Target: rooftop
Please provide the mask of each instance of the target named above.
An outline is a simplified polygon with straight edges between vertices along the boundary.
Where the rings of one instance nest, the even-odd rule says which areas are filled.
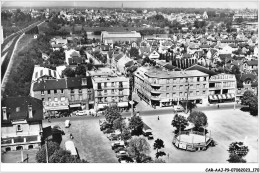
[[[97,83],[108,82],[127,82],[130,80],[128,78],[124,77],[110,77],[106,78],[102,77],[95,77],[97,78],[92,78],[93,81]]]
[[[152,78],[171,78],[186,77],[190,77],[205,76],[205,77],[209,75],[207,74],[197,70],[181,71],[167,71],[162,69],[164,68],[154,67],[142,67],[140,68],[145,68],[143,69],[147,71],[144,74]]]

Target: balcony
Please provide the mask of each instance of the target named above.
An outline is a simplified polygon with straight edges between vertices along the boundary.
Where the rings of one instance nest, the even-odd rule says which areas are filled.
[[[82,100],[79,100],[69,101],[70,106],[72,104],[76,104],[87,103],[89,101],[86,99]]]
[[[151,83],[151,86],[160,87],[161,87],[161,84],[155,83]]]
[[[151,100],[156,100],[157,101],[161,100],[161,97],[159,96],[153,96],[152,95]]]
[[[152,88],[151,93],[161,94],[163,92],[161,90],[157,90],[153,89]]]

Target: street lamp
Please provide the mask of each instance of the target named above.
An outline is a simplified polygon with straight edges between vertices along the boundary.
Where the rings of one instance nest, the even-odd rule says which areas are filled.
[[[129,101],[129,102],[131,105],[131,116],[135,115],[134,114],[133,104],[134,104],[133,100]]]

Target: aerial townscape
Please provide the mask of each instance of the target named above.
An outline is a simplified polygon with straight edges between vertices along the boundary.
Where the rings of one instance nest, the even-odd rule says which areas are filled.
[[[1,13],[1,163],[8,163],[254,163],[258,162],[258,9],[243,8],[239,9],[227,8],[184,8],[167,7],[163,8],[129,7],[120,1],[120,6],[106,7],[101,5],[94,7],[74,5],[64,7],[60,0],[59,6],[51,7],[19,7],[2,6]]]

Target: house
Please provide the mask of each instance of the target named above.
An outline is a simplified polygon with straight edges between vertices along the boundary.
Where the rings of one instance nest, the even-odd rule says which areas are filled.
[[[243,65],[243,70],[247,72],[252,72],[253,70],[257,70],[258,68],[258,60],[253,60],[249,61],[245,61]]]
[[[43,110],[42,101],[38,99],[30,97],[7,97],[2,100],[1,109],[1,149],[5,151],[13,151],[18,150],[38,148],[40,147],[41,143],[42,122],[43,118]]]
[[[240,78],[241,83],[242,81],[243,87],[238,87],[237,90],[237,98],[240,99],[242,98],[240,97],[243,97],[244,92],[249,90],[252,91],[253,91],[253,93],[257,95],[258,89],[258,82],[257,75],[256,75],[252,73],[248,73],[246,74],[242,74]]]
[[[68,92],[68,96],[69,106],[70,110],[74,108],[79,109],[87,110],[95,108],[94,107],[94,95],[92,81],[90,76],[86,76],[88,77],[74,77],[66,78]]]
[[[118,71],[122,74],[125,74],[125,64],[131,61],[132,61],[132,59],[125,55],[117,61],[116,65],[117,71]]]

